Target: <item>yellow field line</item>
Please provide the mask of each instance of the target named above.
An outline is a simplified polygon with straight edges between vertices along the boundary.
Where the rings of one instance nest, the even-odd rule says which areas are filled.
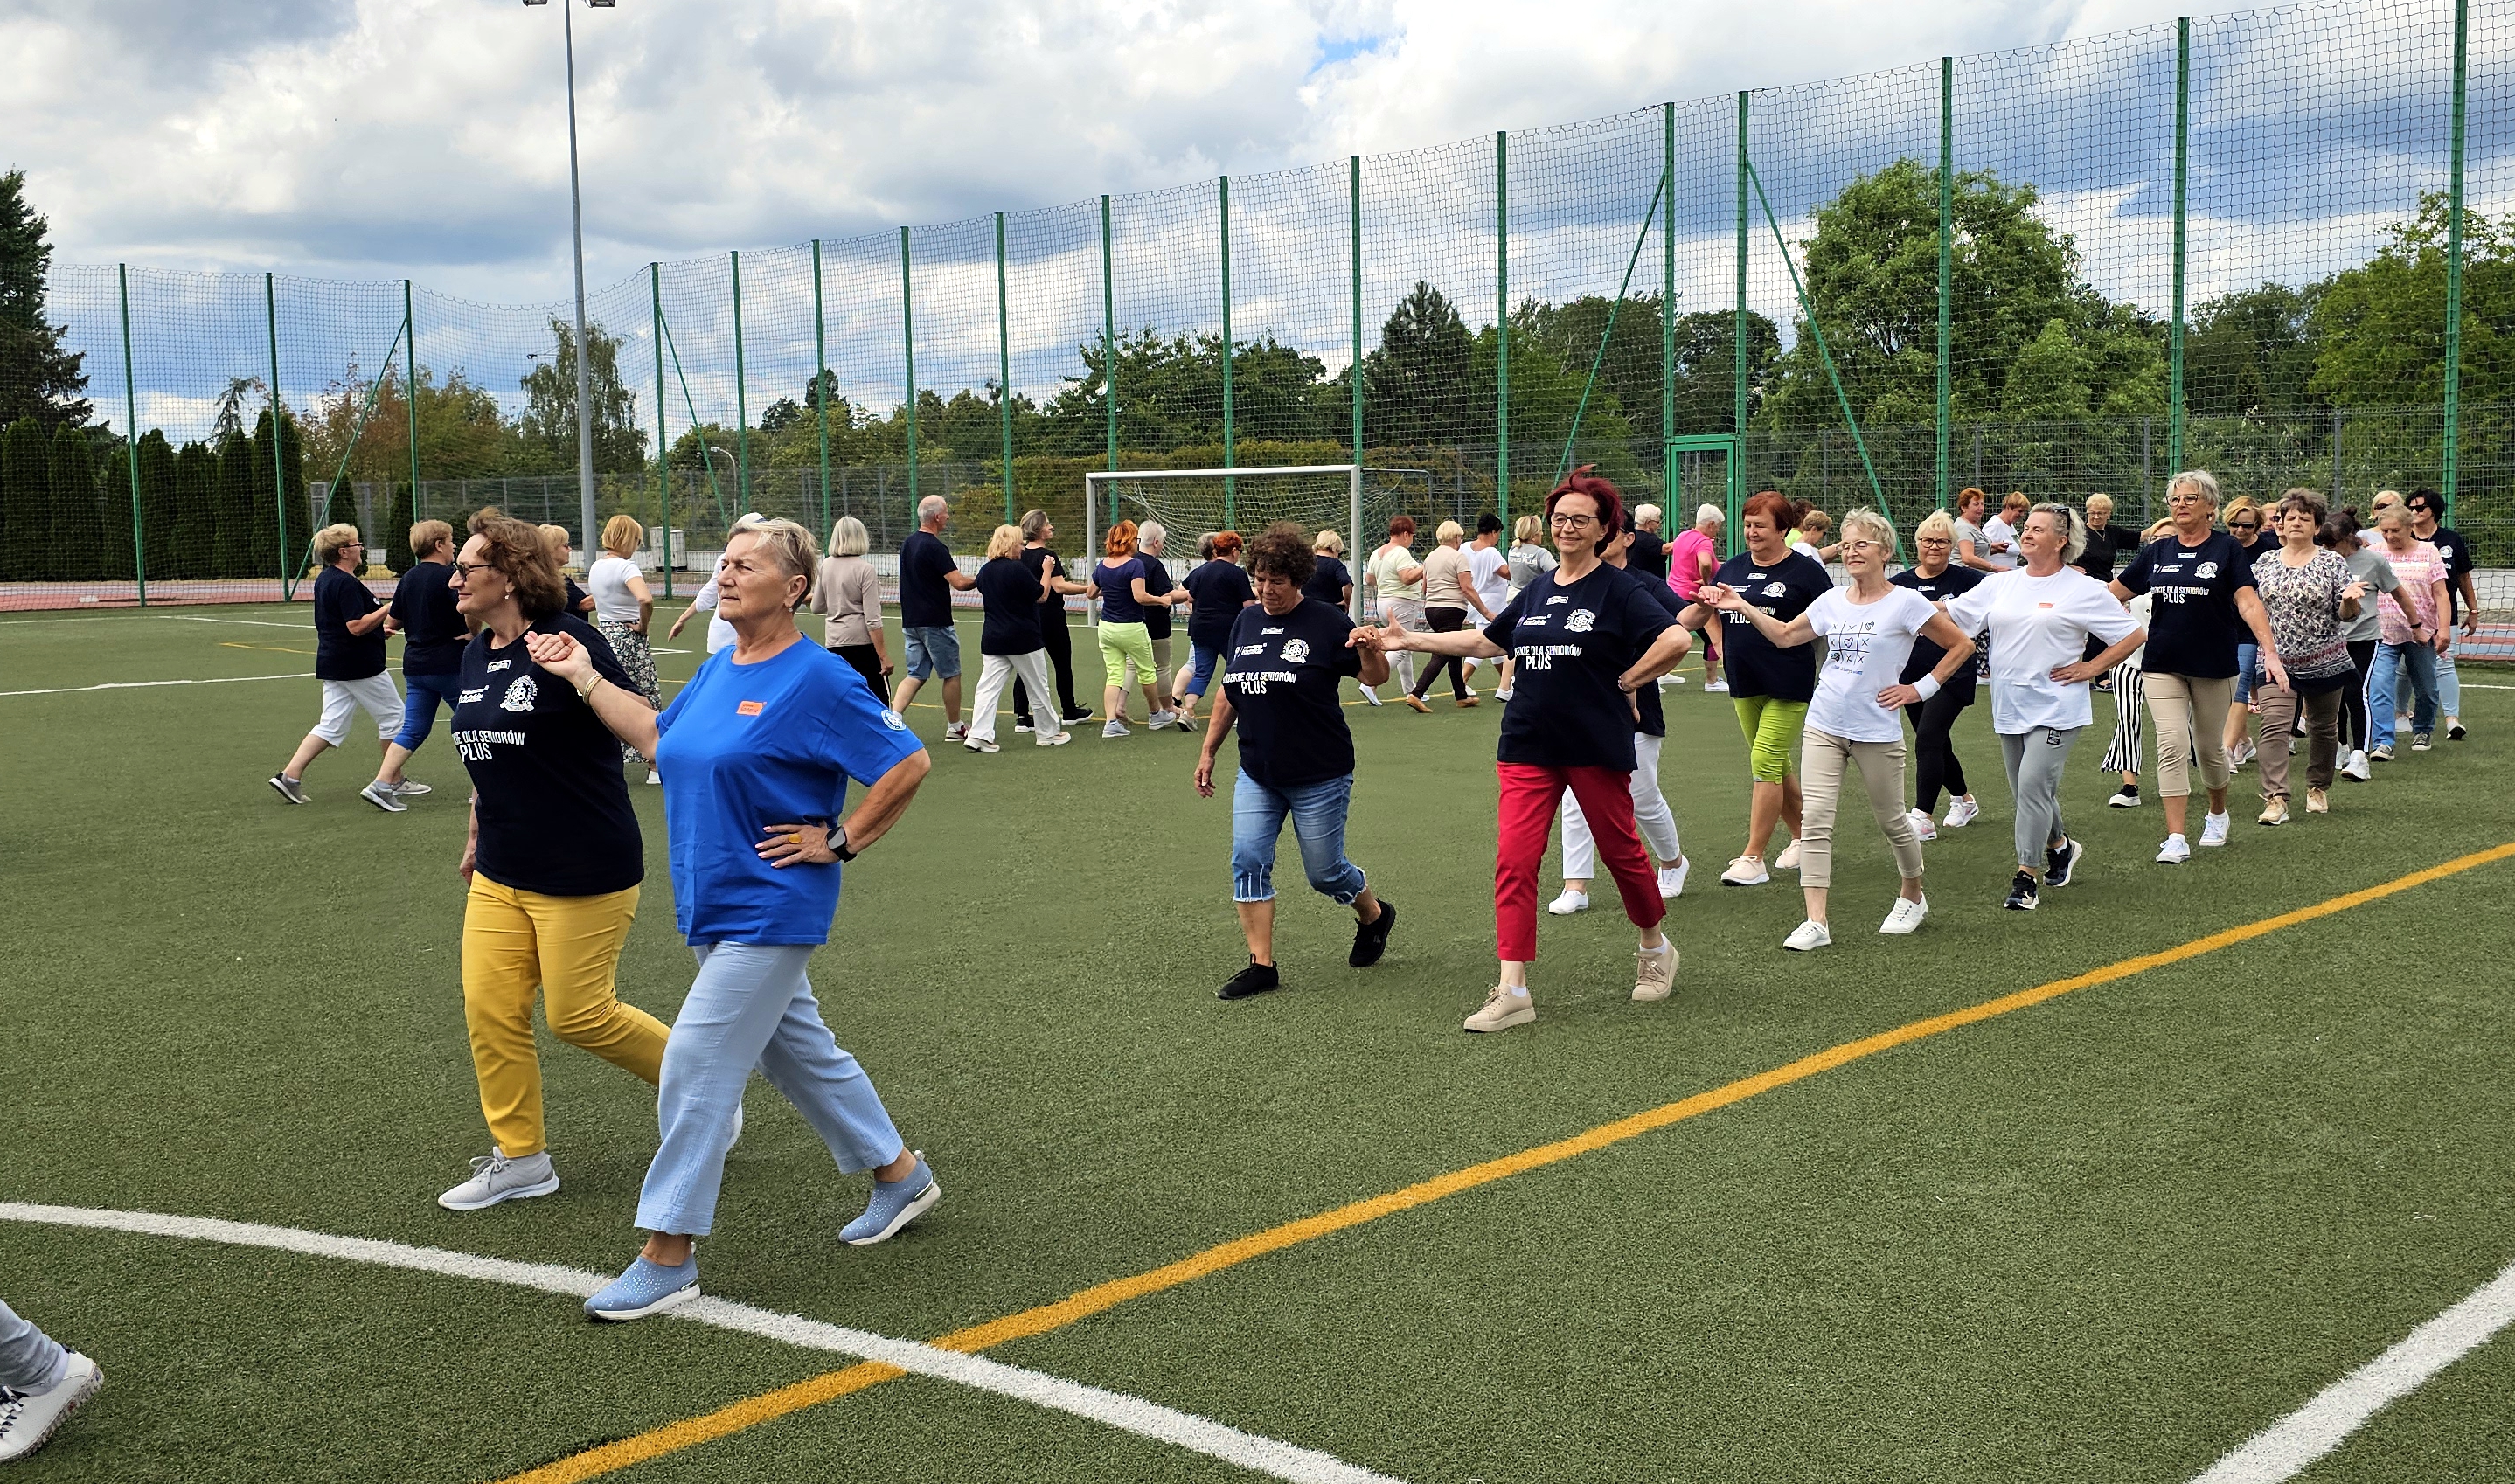
[[[2342,895],[1843,1044],[1770,1070],[1560,1139],[1215,1246],[1173,1263],[1088,1289],[1063,1299],[956,1332],[931,1341],[934,1346],[969,1353],[1062,1328],[1130,1300],[1165,1291],[1266,1255],[1433,1202],[1497,1180],[1605,1148],[1883,1051],[2086,989],[2190,960],[2515,856],[2514,841]],[[870,1361],[790,1385],[518,1474],[500,1484],[575,1484],[880,1383],[906,1373]]]

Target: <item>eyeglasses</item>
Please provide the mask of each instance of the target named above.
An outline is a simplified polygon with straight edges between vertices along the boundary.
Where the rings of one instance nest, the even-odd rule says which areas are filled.
[[[1917,538],[1917,545],[1923,547],[1947,547],[1953,544],[1948,538]]]
[[[466,563],[458,560],[453,564],[455,573],[468,582],[476,573],[495,570],[494,565],[489,563]]]
[[[1547,516],[1550,525],[1557,528],[1576,527],[1585,524],[1599,523],[1598,516],[1588,514],[1556,512]]]
[[[1854,538],[1840,544],[1844,550],[1876,551],[1884,549],[1885,544],[1872,540]]]

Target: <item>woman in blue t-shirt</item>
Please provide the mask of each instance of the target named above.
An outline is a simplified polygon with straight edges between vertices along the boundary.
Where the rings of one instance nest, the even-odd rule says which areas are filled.
[[[388,671],[384,627],[390,612],[356,575],[363,565],[364,550],[357,527],[342,522],[319,530],[312,540],[318,570],[312,604],[317,645],[314,673],[321,683],[321,711],[316,726],[304,738],[286,767],[266,781],[289,803],[301,805],[310,801],[301,785],[305,767],[322,752],[346,744],[354,711],[363,709],[378,725],[380,742],[387,755],[403,720],[403,701]],[[392,812],[402,808],[395,794],[362,791],[361,797]]]
[[[1228,530],[1210,534],[1200,542],[1201,564],[1188,573],[1183,585],[1191,604],[1188,626],[1192,660],[1172,679],[1172,692],[1182,721],[1193,723],[1199,699],[1207,692],[1230,639],[1232,628],[1243,608],[1256,600],[1250,578],[1239,564],[1245,542],[1237,532]]]
[[[1160,731],[1177,719],[1160,697],[1157,684],[1158,664],[1145,615],[1152,607],[1189,601],[1187,591],[1153,594],[1147,579],[1148,562],[1137,554],[1137,526],[1133,520],[1120,520],[1104,540],[1104,559],[1095,565],[1085,596],[1101,603],[1098,642],[1104,666],[1104,739],[1128,736],[1125,694],[1131,678],[1146,699],[1148,728]]]
[[[639,1319],[698,1295],[694,1239],[711,1232],[725,1153],[737,1132],[742,1090],[755,1064],[803,1114],[845,1171],[873,1170],[877,1181],[867,1210],[839,1233],[851,1246],[882,1242],[937,1201],[940,1189],[922,1157],[905,1145],[864,1072],[826,1028],[805,970],[814,948],[826,941],[841,890],[841,862],[851,860],[895,825],[930,765],[928,754],[841,659],[804,638],[792,616],[807,598],[818,560],[812,534],[791,520],[745,516],[730,535],[720,578],[721,613],[737,630],[735,646],[711,657],[661,715],[598,672],[581,643],[564,634],[529,639],[533,661],[578,689],[617,737],[654,759],[662,773],[678,924],[699,958],[699,972],[677,1017],[664,1054],[659,1098],[660,1147],[645,1177],[637,1219],[650,1234],[640,1257],[585,1306],[596,1319]],[[849,778],[871,785],[853,813],[841,822]]]
[[[1273,953],[1274,894],[1271,876],[1279,835],[1288,816],[1292,820],[1307,880],[1314,889],[1354,910],[1358,925],[1347,962],[1365,968],[1380,960],[1394,925],[1395,909],[1371,891],[1362,871],[1344,856],[1343,842],[1354,770],[1353,743],[1339,700],[1341,678],[1352,676],[1368,684],[1386,680],[1385,655],[1348,643],[1355,628],[1343,610],[1303,595],[1315,562],[1302,529],[1286,521],[1268,528],[1250,549],[1250,575],[1257,602],[1237,612],[1223,647],[1228,655],[1193,781],[1200,797],[1213,798],[1216,751],[1237,722],[1241,739],[1232,818],[1234,899],[1249,953],[1249,965],[1217,990],[1218,999],[1237,1000],[1279,987]]]
[[[1007,523],[996,527],[985,550],[986,560],[974,578],[985,610],[980,644],[982,669],[965,746],[968,751],[983,754],[997,753],[997,708],[1008,683],[1025,683],[1043,695],[1051,692],[1039,613],[1050,595],[1051,560],[1024,553],[1020,528]],[[1050,707],[1037,720],[1034,740],[1037,747],[1064,746],[1072,737]]]

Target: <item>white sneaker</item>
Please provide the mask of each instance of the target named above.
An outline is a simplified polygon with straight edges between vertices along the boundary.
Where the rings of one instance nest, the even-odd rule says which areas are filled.
[[[1812,920],[1806,920],[1787,937],[1783,946],[1786,950],[1804,952],[1831,945],[1831,938],[1827,926]]]
[[[96,1361],[73,1350],[66,1355],[67,1368],[62,1380],[44,1392],[26,1393],[0,1387],[0,1463],[21,1459],[35,1452],[73,1412],[100,1391],[103,1380]]]
[[[521,1159],[509,1159],[494,1149],[490,1156],[473,1158],[473,1176],[439,1195],[437,1203],[447,1211],[476,1211],[513,1199],[536,1197],[556,1193],[560,1183],[547,1150]]]
[[[1158,731],[1179,723],[1179,718],[1175,712],[1166,710],[1154,713],[1148,719],[1147,723],[1148,729]]]
[[[2155,857],[2155,862],[2162,864],[2181,864],[2190,861],[2192,853],[2191,846],[2183,834],[2172,834],[2165,839]]]
[[[2371,767],[2367,752],[2363,749],[2353,749],[2340,771],[2343,776],[2353,781],[2363,782],[2371,781]]]
[[[1497,985],[1489,994],[1483,1006],[1463,1022],[1463,1029],[1471,1032],[1495,1032],[1533,1022],[1536,1017],[1532,997],[1525,988],[1512,990]]]
[[[646,785],[660,786],[661,780],[659,771],[651,766],[645,779]]]
[[[965,740],[969,732],[968,722],[950,722],[945,729],[944,740],[948,742]]]
[[[1942,827],[1949,829],[1961,829],[1978,817],[1981,808],[1970,794],[1953,800],[1942,821]]]
[[[1916,900],[1899,897],[1879,928],[1880,934],[1897,935],[1910,934],[1917,929],[1926,918],[1928,909],[1925,897]]]
[[[1706,683],[1704,690],[1706,694],[1724,695],[1730,693],[1730,688],[1726,680],[1714,680]]]
[[[1800,848],[1798,841],[1794,836],[1772,863],[1774,869],[1791,870],[1798,866],[1800,858]]]
[[[1765,884],[1771,879],[1762,858],[1752,855],[1743,855],[1734,859],[1722,874],[1720,880],[1725,885],[1735,886],[1752,886]]]
[[[963,738],[963,745],[969,752],[980,754],[993,754],[1000,751],[1000,745],[992,738],[971,735]]]
[[[1374,687],[1362,684],[1358,689],[1368,705],[1377,708],[1385,704],[1377,693]]]
[[[1679,963],[1679,954],[1671,940],[1665,939],[1659,949],[1637,948],[1636,976],[1629,998],[1638,1003],[1654,1003],[1666,1000],[1671,991],[1673,976]]]
[[[1591,904],[1587,893],[1567,888],[1548,904],[1547,910],[1551,915],[1566,916],[1588,910]]]
[[[1922,842],[1931,842],[1937,838],[1938,828],[1932,817],[1927,811],[1916,808],[1909,812],[1909,817],[1917,838]]]
[[[1498,689],[1494,692],[1494,698],[1506,703],[1512,695],[1512,690],[1506,687]]]
[[[2206,813],[2203,835],[2199,843],[2202,847],[2218,847],[2227,845],[2232,816],[2224,812]]]
[[[1659,890],[1663,899],[1673,899],[1681,896],[1690,869],[1690,859],[1681,857],[1675,865],[1660,869],[1657,874]]]
[[[1035,738],[1035,747],[1054,747],[1066,745],[1072,738],[1072,732],[1061,730],[1051,734],[1038,734]]]

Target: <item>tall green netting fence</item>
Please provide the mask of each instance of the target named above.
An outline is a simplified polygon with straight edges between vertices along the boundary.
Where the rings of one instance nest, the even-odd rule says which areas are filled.
[[[2515,7],[2438,0],[2353,0],[2188,21],[1800,86],[1744,91],[1415,149],[927,226],[657,264],[592,295],[583,349],[571,306],[469,304],[408,281],[348,282],[62,264],[50,269],[45,323],[0,370],[0,607],[274,598],[303,591],[311,533],[334,517],[358,522],[379,560],[405,562],[408,524],[498,508],[577,531],[575,357],[594,372],[598,519],[626,513],[646,530],[645,560],[681,586],[745,510],[797,516],[823,534],[853,516],[879,560],[897,549],[924,496],[946,501],[960,551],[1034,507],[1079,537],[1088,472],[1363,465],[1367,534],[1402,511],[1421,522],[1528,514],[1564,469],[1592,464],[1677,527],[1770,487],[1832,511],[1880,506],[1905,529],[1967,486],[2074,501],[2107,492],[2123,526],[2145,524],[2175,469],[2208,467],[2230,492],[2266,498],[2298,484],[2363,508],[2378,489],[2443,488],[2481,558],[2484,609],[2515,620],[2515,372],[2496,347],[2515,321]],[[1180,535],[1317,513],[1310,495],[1256,475],[1183,482],[1156,503]]]

